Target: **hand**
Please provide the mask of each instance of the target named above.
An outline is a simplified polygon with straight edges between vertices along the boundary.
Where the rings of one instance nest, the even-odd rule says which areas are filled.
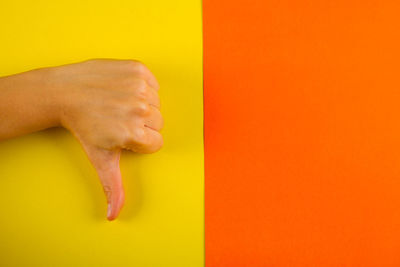
[[[160,131],[163,125],[163,121],[160,111],[160,102],[158,94],[159,86],[153,74],[140,62],[128,60],[115,60],[98,59],[49,69],[51,78],[49,84],[60,95],[60,123],[74,135],[80,143],[97,172],[107,197],[108,207],[107,219],[112,220],[117,217],[124,203],[124,193],[119,165],[121,149],[125,149],[140,153],[154,153],[162,147],[163,141]]]

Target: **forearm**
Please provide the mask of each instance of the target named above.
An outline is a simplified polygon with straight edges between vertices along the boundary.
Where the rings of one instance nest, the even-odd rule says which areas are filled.
[[[51,88],[51,84],[48,77],[49,73],[48,69],[41,69],[4,77],[0,77],[0,140],[9,138],[41,130],[59,125],[59,111],[58,96]]]

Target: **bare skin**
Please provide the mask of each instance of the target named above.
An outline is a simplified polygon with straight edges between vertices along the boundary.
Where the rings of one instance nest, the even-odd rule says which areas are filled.
[[[107,218],[112,221],[117,217],[124,203],[124,193],[119,165],[120,153],[124,149],[140,153],[152,153],[157,151],[163,146],[163,139],[159,132],[164,124],[160,111],[160,102],[158,94],[159,86],[154,76],[147,67],[137,61],[127,60],[96,59],[68,65],[39,69],[0,78],[0,140],[22,135],[52,127],[63,127],[69,130],[80,143],[97,172],[107,198],[108,207]]]

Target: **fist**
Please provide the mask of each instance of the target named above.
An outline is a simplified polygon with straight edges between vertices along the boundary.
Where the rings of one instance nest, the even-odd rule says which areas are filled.
[[[163,121],[160,111],[160,100],[158,95],[159,85],[155,77],[145,65],[137,61],[127,60],[96,59],[74,64],[57,67],[52,69],[51,87],[59,91],[61,107],[60,123],[73,134],[80,143],[97,172],[104,189],[108,205],[107,219],[112,220],[117,217],[124,203],[124,193],[119,165],[121,150],[125,149],[140,153],[150,153],[158,151],[163,146],[163,139],[159,132],[163,126]]]

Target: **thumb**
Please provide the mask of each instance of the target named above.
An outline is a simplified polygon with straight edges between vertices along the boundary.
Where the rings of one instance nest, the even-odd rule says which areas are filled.
[[[107,219],[111,221],[115,219],[118,215],[124,203],[124,192],[122,183],[122,179],[120,170],[119,163],[121,152],[120,150],[113,150],[111,151],[96,147],[84,147],[86,152],[90,160],[97,172],[101,183],[103,187],[107,200],[108,206],[107,215]]]

